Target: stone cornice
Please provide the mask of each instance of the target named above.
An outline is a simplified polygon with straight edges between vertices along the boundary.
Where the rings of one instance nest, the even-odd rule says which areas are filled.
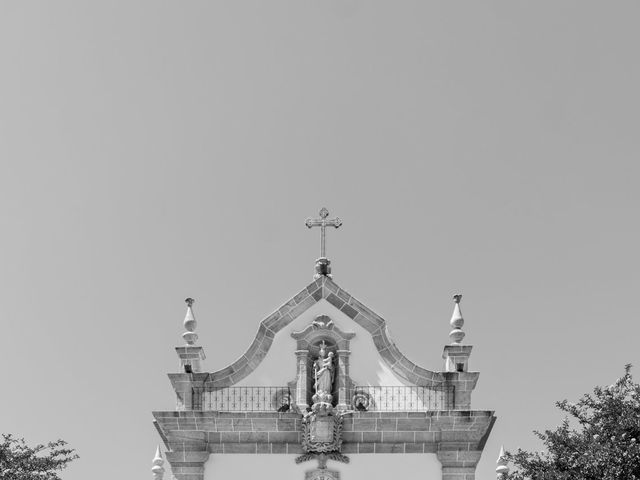
[[[470,451],[481,452],[496,419],[493,411],[468,410],[464,411],[442,410],[421,412],[356,412],[344,418],[343,453],[430,453]],[[158,426],[172,451],[208,451],[212,453],[301,453],[300,447],[302,415],[293,413],[223,412],[206,411],[160,412],[152,412]]]

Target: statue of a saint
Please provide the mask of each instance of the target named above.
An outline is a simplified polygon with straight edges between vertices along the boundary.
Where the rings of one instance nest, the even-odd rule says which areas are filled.
[[[333,359],[334,353],[330,351],[325,358],[326,353],[324,341],[321,346],[318,359],[314,362],[315,380],[315,390],[318,395],[322,393],[331,395],[333,388],[334,370]]]

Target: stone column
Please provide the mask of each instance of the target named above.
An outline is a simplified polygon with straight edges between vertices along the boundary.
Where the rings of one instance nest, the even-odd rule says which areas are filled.
[[[297,350],[295,351],[297,362],[297,378],[295,398],[295,402],[301,412],[305,412],[308,406],[308,360],[309,350]]]
[[[337,353],[338,358],[337,375],[337,380],[336,385],[338,396],[338,401],[337,406],[339,410],[346,410],[350,409],[351,400],[349,396],[349,358],[351,352],[348,350],[338,350]]]
[[[182,451],[176,452],[166,452],[165,457],[170,464],[173,475],[176,480],[204,480],[204,466],[209,457],[209,451],[196,451],[194,452]]]
[[[481,455],[482,451],[452,450],[438,450],[437,457],[442,466],[442,480],[475,480],[475,471]]]

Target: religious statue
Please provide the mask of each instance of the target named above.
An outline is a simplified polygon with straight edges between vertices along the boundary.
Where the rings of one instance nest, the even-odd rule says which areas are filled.
[[[317,395],[326,394],[331,395],[335,371],[333,361],[334,353],[330,351],[325,358],[326,352],[324,340],[321,346],[318,359],[314,362],[315,382],[315,390]]]
[[[319,355],[313,363],[315,384],[314,385],[315,392],[312,398],[313,403],[307,412],[303,412],[302,425],[302,437],[301,441],[304,454],[296,458],[296,463],[318,458],[321,477],[314,477],[315,473],[307,472],[314,480],[322,478],[330,479],[340,477],[331,477],[327,475],[326,464],[327,459],[348,463],[349,459],[341,453],[343,422],[343,417],[354,412],[343,410],[339,410],[332,405],[334,377],[335,377],[334,352],[327,352],[328,345],[323,340],[320,346]],[[322,320],[330,320],[327,316]]]

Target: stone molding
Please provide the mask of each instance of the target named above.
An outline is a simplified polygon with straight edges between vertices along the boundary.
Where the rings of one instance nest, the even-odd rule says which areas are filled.
[[[265,357],[271,346],[276,334],[300,315],[323,298],[371,334],[374,344],[384,363],[399,377],[416,386],[433,386],[440,385],[445,381],[442,372],[435,372],[421,367],[411,361],[401,353],[389,335],[385,320],[336,284],[331,278],[324,276],[311,283],[261,322],[257,333],[251,345],[241,357],[228,367],[208,374],[205,383],[208,388],[220,388],[234,385],[251,373]]]
[[[345,332],[333,325],[327,328],[319,328],[312,324],[310,324],[302,330],[298,332],[292,332],[291,337],[297,341],[297,350],[310,350],[310,347],[322,339],[331,340],[336,346],[337,350],[349,350],[350,347],[349,342],[356,334],[352,332]]]
[[[173,476],[177,480],[203,480],[205,466],[210,454],[208,451],[189,451],[183,450],[179,451],[166,452],[165,457],[170,464]]]
[[[179,358],[179,366],[182,371],[186,366],[190,366],[193,372],[201,372],[201,361],[206,358],[203,347],[201,346],[187,345],[174,348]]]

